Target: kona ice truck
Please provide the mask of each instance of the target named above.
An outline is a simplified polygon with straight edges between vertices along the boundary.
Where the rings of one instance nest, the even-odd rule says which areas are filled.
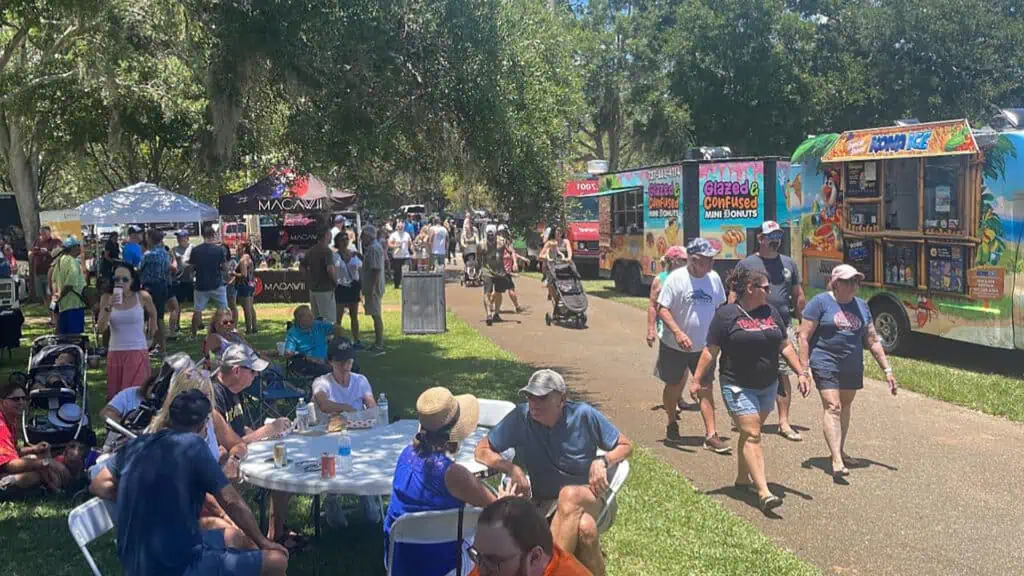
[[[801,264],[808,297],[824,289],[832,267],[845,261],[866,275],[859,295],[869,303],[876,329],[887,351],[901,347],[911,332],[921,332],[955,340],[1009,349],[1024,348],[1024,260],[1020,251],[1024,226],[1024,130],[1024,110],[1003,110],[988,128],[973,130],[965,120],[907,124],[815,136],[807,139],[796,151],[785,197],[799,222]]]
[[[646,296],[652,279],[660,272],[660,259],[671,245],[682,245],[696,237],[707,238],[721,249],[714,268],[723,276],[740,260],[756,250],[756,234],[765,220],[778,220],[784,227],[789,218],[783,193],[789,184],[789,162],[778,157],[685,160],[677,163],[602,175],[598,193],[591,195],[598,200],[599,258],[601,277],[614,279],[616,290]],[[790,244],[788,231],[781,250],[786,253]]]
[[[581,274],[585,276],[597,276],[599,261],[598,206],[598,199],[592,195],[599,191],[600,180],[573,180],[566,182],[564,197],[567,225],[567,236],[573,248],[573,260]]]

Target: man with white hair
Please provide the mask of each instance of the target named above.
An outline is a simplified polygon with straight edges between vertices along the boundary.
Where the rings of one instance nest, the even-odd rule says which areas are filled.
[[[567,400],[566,384],[562,376],[555,371],[544,369],[534,373],[520,391],[528,401],[520,405],[499,422],[478,445],[475,451],[476,460],[509,476],[522,496],[530,498],[541,514],[550,520],[554,544],[573,555],[596,576],[605,576],[605,567],[598,539],[597,519],[605,503],[609,485],[608,470],[631,455],[632,443],[602,414],[589,404]],[[517,457],[527,469],[529,476],[516,464],[501,455],[510,448],[514,448]]]
[[[375,343],[368,350],[379,356],[385,353],[383,342],[383,325],[381,303],[385,290],[385,277],[384,273],[385,257],[384,249],[377,240],[377,230],[373,225],[367,224],[362,229],[361,238],[363,250],[363,260],[361,276],[365,313],[373,318],[375,337]]]

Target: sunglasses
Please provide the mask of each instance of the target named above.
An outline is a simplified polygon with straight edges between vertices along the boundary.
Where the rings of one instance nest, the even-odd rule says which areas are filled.
[[[768,291],[770,287],[770,284],[757,284],[759,285],[754,285],[755,288],[758,288],[763,290]]]
[[[496,555],[482,554],[473,546],[469,546],[466,551],[468,557],[481,568],[488,572],[499,572],[501,568],[505,563],[522,556],[523,552],[504,557]]]
[[[232,320],[221,320],[220,324],[224,326],[230,326],[234,325],[234,321]]]

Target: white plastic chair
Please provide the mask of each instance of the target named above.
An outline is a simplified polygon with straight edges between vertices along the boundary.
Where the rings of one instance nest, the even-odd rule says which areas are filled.
[[[608,472],[611,479],[609,482],[609,490],[605,499],[605,504],[596,520],[599,535],[605,533],[614,523],[617,512],[617,504],[616,497],[627,478],[629,474],[629,463],[627,459],[613,466]]]
[[[516,406],[511,402],[498,400],[484,399],[478,399],[480,414],[478,425],[490,428],[495,426],[508,414],[514,410]]]
[[[423,544],[441,544],[456,541],[458,534],[458,509],[412,513],[402,515],[392,524],[389,544],[387,574],[391,576],[394,563],[396,543]],[[468,506],[463,509],[463,542],[472,542],[482,509]],[[463,557],[462,574],[457,574],[455,569],[446,576],[464,576],[473,569],[473,565],[464,552],[465,546],[463,545]]]
[[[114,524],[109,512],[109,503],[98,498],[93,498],[69,512],[68,521],[70,532],[90,567],[94,576],[102,576],[93,558],[88,550],[87,545],[114,528]]]

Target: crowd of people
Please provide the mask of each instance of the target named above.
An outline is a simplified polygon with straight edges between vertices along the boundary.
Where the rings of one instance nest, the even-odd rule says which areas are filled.
[[[736,264],[724,284],[713,268],[718,251],[706,238],[692,239],[685,248],[671,247],[663,259],[664,272],[653,281],[647,320],[647,344],[660,343],[654,374],[664,382],[663,405],[667,417],[666,440],[679,442],[680,397],[684,389],[697,401],[705,429],[704,448],[725,455],[733,450],[716,432],[712,383],[716,364],[721,395],[738,432],[736,488],[756,492],[760,507],[766,514],[783,503],[768,487],[762,448],[762,427],[777,404],[779,409],[779,435],[797,443],[804,439],[793,427],[788,416],[793,394],[793,375],[797,375],[797,390],[806,398],[813,382],[821,398],[823,431],[831,457],[833,477],[838,481],[859,463],[844,451],[856,392],[863,387],[863,350],[869,350],[886,376],[891,393],[897,394],[897,382],[876,332],[867,303],[855,295],[864,275],[846,263],[833,268],[827,290],[805,302],[797,267],[789,257],[779,253],[784,233],[776,222],[766,221],[757,235],[758,251]]]

